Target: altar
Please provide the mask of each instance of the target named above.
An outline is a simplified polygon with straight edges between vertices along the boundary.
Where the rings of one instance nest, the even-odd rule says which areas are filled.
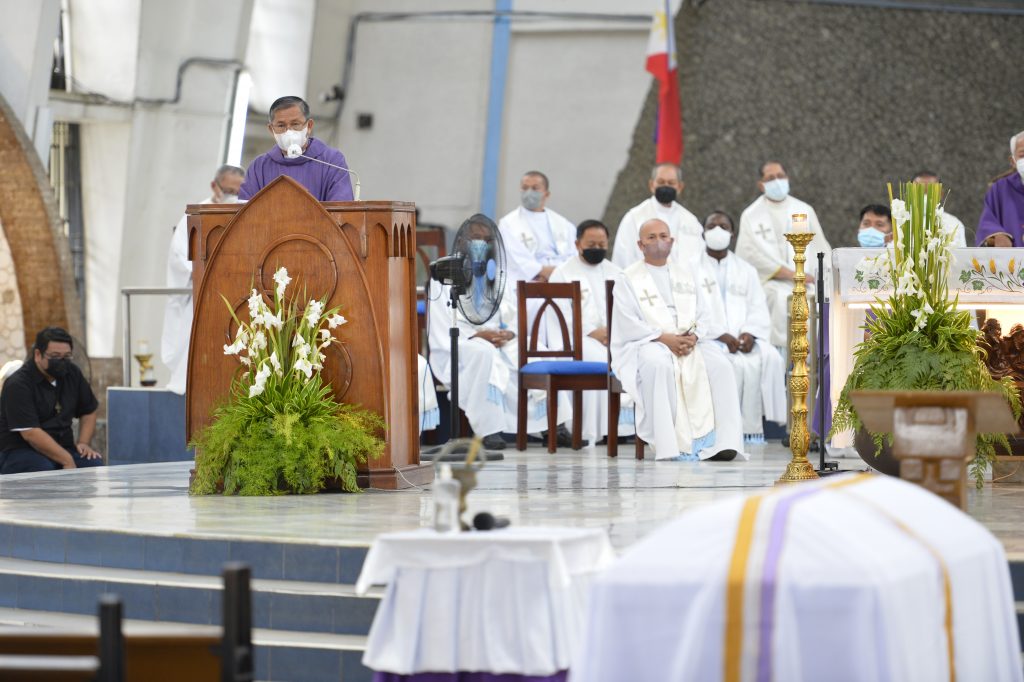
[[[949,295],[956,298],[958,309],[975,311],[975,321],[985,332],[983,347],[986,359],[994,376],[1011,376],[1024,386],[1024,252],[1014,248],[952,248],[953,258],[948,283]],[[893,290],[884,249],[840,248],[832,251],[832,284],[829,321],[831,385],[830,394],[832,405],[836,405],[854,363],[854,352],[864,333],[863,326],[870,307],[888,299]],[[852,446],[853,432],[843,432],[832,438],[832,446],[838,448]]]

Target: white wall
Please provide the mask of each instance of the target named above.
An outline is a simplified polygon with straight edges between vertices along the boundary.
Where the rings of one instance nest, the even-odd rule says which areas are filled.
[[[294,5],[278,0],[224,0],[220,2],[141,0],[71,0],[72,72],[80,86],[128,103],[107,120],[83,120],[83,153],[87,244],[90,348],[97,356],[120,353],[119,288],[126,286],[162,285],[168,236],[186,204],[203,198],[223,148],[232,84],[231,70],[194,67],[186,73],[181,103],[156,106],[129,103],[133,97],[171,97],[179,63],[192,56],[245,59],[254,79],[254,109],[247,128],[243,163],[272,146],[263,109],[282,94],[306,94],[317,122],[315,134],[341,149],[362,177],[363,197],[413,200],[421,207],[423,220],[455,226],[480,206],[494,22],[488,18],[362,23],[356,44],[354,67],[343,114],[335,120],[335,103],[319,103],[318,95],[340,82],[350,19],[357,13],[495,9],[494,0],[459,0],[428,4],[413,0],[304,0]],[[652,78],[643,70],[648,23],[547,20],[512,23],[499,167],[498,212],[503,213],[517,204],[519,174],[527,168],[540,168],[552,177],[552,207],[576,221],[599,214],[617,173],[625,161],[637,115]],[[624,13],[648,12],[653,8],[608,0],[566,0],[556,4],[517,0],[513,9]],[[156,299],[141,299],[133,311],[134,336],[155,343],[160,333],[163,305]],[[372,129],[357,130],[356,119],[361,112],[374,116]]]
[[[60,0],[36,0],[32,2],[24,2],[17,0],[0,0],[0,91],[17,116],[30,138],[36,139],[35,126],[39,108],[44,107],[47,101],[53,60],[53,45],[58,31]],[[45,129],[42,134],[48,144],[50,131]],[[48,157],[43,160],[44,168],[48,163]]]
[[[426,21],[366,22],[359,27],[350,87],[334,141],[362,176],[363,198],[413,199],[421,209],[421,219],[457,227],[468,215],[480,209],[493,27],[491,20],[439,19]],[[550,175],[553,187],[551,207],[575,221],[600,214],[618,171],[625,162],[636,119],[651,80],[644,67],[648,23],[635,23],[544,19],[512,22],[499,171],[498,214],[502,214],[518,204],[518,183],[521,172],[536,167]],[[359,11],[391,12],[451,9],[494,10],[494,2],[455,2],[442,5],[400,1],[352,2],[323,0],[318,6],[308,92],[311,98],[340,82],[349,19]],[[634,5],[608,1],[566,0],[557,4],[517,1],[512,9],[579,12],[638,13]],[[357,130],[356,119],[359,113],[373,114],[374,124],[371,130]],[[312,103],[322,122],[333,113],[333,104]]]

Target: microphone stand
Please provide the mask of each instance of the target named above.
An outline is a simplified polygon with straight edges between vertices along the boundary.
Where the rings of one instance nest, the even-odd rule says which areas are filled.
[[[460,294],[455,286],[450,286],[451,321],[450,334],[450,365],[451,369],[449,398],[450,408],[450,423],[449,442],[454,441],[459,438],[459,433],[461,424],[458,405],[459,385],[459,351],[459,330],[457,324],[457,302]]]
[[[818,269],[817,306],[818,310],[817,329],[818,344],[817,365],[817,375],[818,393],[817,400],[819,443],[820,456],[818,474],[823,475],[839,473],[838,462],[826,462],[827,450],[826,446],[827,436],[825,432],[825,417],[826,405],[825,382],[825,288],[822,279],[824,271],[824,252],[817,252]]]

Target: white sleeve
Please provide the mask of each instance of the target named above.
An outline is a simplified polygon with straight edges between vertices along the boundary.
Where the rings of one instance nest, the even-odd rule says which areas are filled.
[[[528,281],[533,280],[541,271],[542,265],[526,247],[518,235],[514,234],[508,222],[503,220],[499,227],[506,255],[509,282],[515,290],[515,285],[519,280]]]
[[[757,339],[770,340],[771,322],[768,312],[766,297],[759,278],[753,267],[736,268],[747,280],[747,293],[746,302],[747,316],[740,328],[740,333],[749,333]]]
[[[632,209],[622,219],[617,230],[611,259],[614,264],[623,269],[641,259],[642,255],[636,243],[638,238],[635,222],[632,217]]]
[[[188,257],[188,239],[187,216],[183,216],[175,227],[171,237],[168,254],[166,277],[166,287],[186,287],[191,286],[192,264]]]

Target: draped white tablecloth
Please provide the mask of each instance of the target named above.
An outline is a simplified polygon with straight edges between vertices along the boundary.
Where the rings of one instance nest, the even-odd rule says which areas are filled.
[[[583,646],[570,669],[570,680],[593,682],[698,680],[757,681],[841,680],[952,681],[951,659],[957,680],[1022,680],[1019,641],[1007,559],[1000,543],[982,525],[924,489],[892,478],[862,474],[784,487],[769,494],[724,500],[689,512],[643,539],[593,581]]]
[[[582,635],[587,592],[592,574],[610,564],[614,556],[605,530],[549,527],[516,527],[493,531],[439,534],[429,529],[383,534],[374,540],[355,588],[362,595],[375,583],[388,586],[371,628],[363,663],[371,669],[399,674],[470,671],[544,676],[567,669]]]

